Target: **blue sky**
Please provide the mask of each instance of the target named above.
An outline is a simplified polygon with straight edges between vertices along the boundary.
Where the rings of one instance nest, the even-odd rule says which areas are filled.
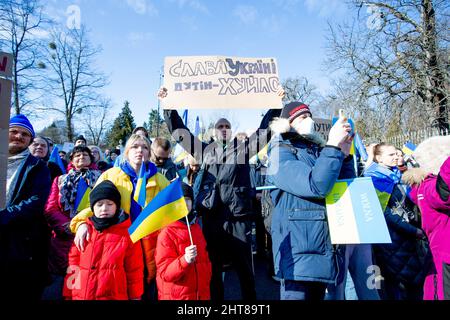
[[[111,98],[113,102],[112,117],[117,116],[125,100],[129,100],[136,124],[140,125],[147,120],[149,111],[157,106],[156,93],[159,87],[161,69],[165,56],[204,55],[226,55],[246,57],[275,57],[278,62],[280,79],[304,75],[324,93],[329,89],[329,82],[322,63],[325,56],[325,40],[327,21],[334,22],[343,18],[347,13],[343,0],[225,0],[87,0],[69,1],[43,0],[46,13],[65,26],[68,16],[65,12],[70,5],[78,5],[81,15],[81,22],[91,30],[90,38],[93,43],[100,45],[103,49],[96,62],[98,67],[110,77],[110,83],[103,91],[104,95]],[[201,115],[205,124],[220,116],[226,116],[234,123],[237,131],[255,129],[259,123],[262,110],[216,110],[202,111]],[[191,110],[188,118],[193,122],[199,110]]]

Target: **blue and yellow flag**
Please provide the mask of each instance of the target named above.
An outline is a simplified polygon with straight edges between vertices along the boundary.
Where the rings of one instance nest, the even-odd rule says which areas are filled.
[[[80,176],[80,179],[77,185],[77,192],[74,207],[77,212],[78,212],[88,207],[89,201],[89,195],[91,191],[91,189],[87,184],[84,178]]]
[[[326,197],[326,208],[331,240],[331,244],[349,244],[372,243],[392,243],[384,216],[372,182],[368,176],[364,178],[360,178],[341,180],[337,180],[331,191]]]
[[[57,146],[54,146],[48,161],[56,163],[60,168],[62,172],[62,174],[66,174],[67,173],[63,163],[59,155],[59,150]]]
[[[382,167],[374,162],[368,167],[364,173],[364,176],[368,176],[371,177],[374,186],[382,208],[383,212],[384,212],[386,208],[395,185],[395,184],[399,182],[399,177],[393,172]]]
[[[146,177],[145,172],[146,174],[146,166],[144,162],[143,162],[140,169],[138,179],[134,193],[133,199],[139,204],[142,208],[145,207],[146,197],[146,183],[147,185]]]
[[[359,154],[361,158],[364,162],[366,162],[368,158],[368,155],[365,147],[360,136],[359,136],[358,132],[356,132],[352,143],[354,147]]]
[[[157,194],[151,202],[143,210],[132,224],[128,230],[131,240],[135,243],[144,237],[170,224],[171,223],[184,217],[189,213],[183,195],[180,179],[177,179]]]
[[[404,154],[408,155],[412,155],[416,148],[416,145],[412,144],[414,143],[406,142],[403,147],[402,150]]]

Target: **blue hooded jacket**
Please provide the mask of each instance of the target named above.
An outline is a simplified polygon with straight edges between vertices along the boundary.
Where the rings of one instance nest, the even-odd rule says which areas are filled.
[[[284,132],[274,138],[269,145],[268,156],[269,154],[268,179],[278,188],[271,191],[271,195],[274,205],[271,230],[272,236],[275,273],[279,277],[286,280],[305,281],[314,281],[328,283],[336,283],[338,273],[338,259],[342,258],[342,252],[338,255],[336,249],[331,243],[326,213],[325,200],[326,195],[330,192],[337,179],[354,178],[355,175],[352,156],[346,158],[339,148],[329,146],[321,147],[318,143],[307,140],[295,133],[289,132]]]

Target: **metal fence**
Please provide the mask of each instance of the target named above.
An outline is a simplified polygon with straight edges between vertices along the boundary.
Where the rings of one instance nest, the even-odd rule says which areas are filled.
[[[450,131],[448,130],[443,131],[436,128],[426,128],[428,129],[419,130],[411,132],[407,134],[402,134],[385,139],[387,143],[391,144],[398,147],[402,147],[406,142],[410,142],[416,145],[420,144],[423,141],[428,138],[433,136],[437,136],[450,135]]]

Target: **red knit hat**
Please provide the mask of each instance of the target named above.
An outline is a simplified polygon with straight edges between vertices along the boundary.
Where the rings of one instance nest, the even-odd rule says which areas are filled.
[[[289,103],[283,107],[281,114],[281,118],[285,118],[289,120],[289,122],[291,122],[296,118],[299,116],[307,113],[311,116],[312,116],[311,112],[308,106],[301,102],[295,101]]]

